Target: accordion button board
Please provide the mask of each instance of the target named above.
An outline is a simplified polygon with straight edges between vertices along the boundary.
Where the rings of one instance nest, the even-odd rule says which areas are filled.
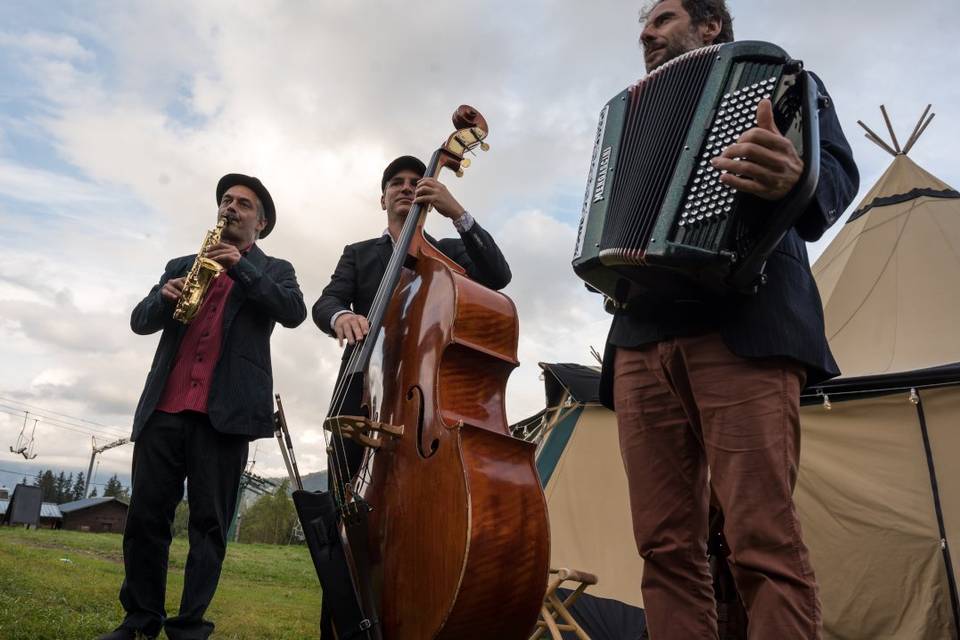
[[[819,174],[819,133],[816,84],[799,62],[790,58],[779,46],[763,42],[739,42],[700,48],[671,60],[613,98],[601,109],[573,262],[574,271],[590,286],[623,305],[638,296],[683,298],[753,292],[762,281],[766,258],[813,198]],[[792,141],[806,166],[799,184],[782,202],[770,203],[737,191],[720,181],[721,172],[709,162],[756,124],[757,107],[762,99],[772,100],[777,128]]]

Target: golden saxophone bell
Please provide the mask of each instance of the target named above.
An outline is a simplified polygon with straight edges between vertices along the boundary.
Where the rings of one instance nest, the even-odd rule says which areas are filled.
[[[204,301],[210,284],[225,270],[220,264],[204,256],[210,248],[220,243],[222,232],[227,219],[221,215],[214,229],[207,231],[196,258],[185,279],[181,295],[177,302],[173,315],[174,319],[188,325],[200,310]]]

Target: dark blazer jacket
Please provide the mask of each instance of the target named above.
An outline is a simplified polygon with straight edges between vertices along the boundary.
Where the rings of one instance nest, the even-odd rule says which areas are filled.
[[[839,369],[830,351],[825,334],[822,303],[810,267],[805,242],[816,241],[842,214],[855,197],[859,187],[859,173],[831,100],[820,78],[815,78],[821,94],[827,97],[827,104],[819,110],[821,161],[819,183],[814,199],[769,257],[766,267],[767,281],[754,296],[732,296],[715,304],[709,327],[718,330],[732,352],[742,357],[764,358],[782,356],[802,363],[807,368],[807,382],[811,384],[840,374]],[[657,318],[652,303],[646,310],[642,300],[630,303],[636,311],[616,312],[608,336],[601,377],[601,399],[606,406],[613,408],[613,369],[616,347],[639,347],[652,332],[667,337],[671,334],[668,320]]]
[[[354,243],[346,246],[329,283],[313,306],[312,313],[314,321],[320,329],[329,335],[334,335],[329,322],[338,311],[348,310],[367,316],[393,251],[393,246],[388,234],[376,238]],[[470,278],[492,289],[499,290],[509,284],[512,276],[508,264],[491,236],[475,222],[468,231],[460,234],[460,238],[429,239],[440,251],[466,269]],[[344,349],[344,358],[349,357],[350,349]]]
[[[214,369],[207,413],[213,427],[223,433],[242,435],[254,439],[273,435],[272,371],[269,339],[277,322],[290,329],[298,326],[306,317],[306,309],[293,267],[288,261],[267,256],[255,244],[237,264],[219,277],[230,277],[235,281],[228,298],[223,320],[223,339],[219,359]],[[167,281],[186,275],[195,259],[195,254],[170,260],[159,282],[131,313],[131,328],[136,334],[145,335],[163,331],[135,414],[132,439],[136,439],[154,410],[164,389],[186,327],[172,317],[175,305],[162,299],[160,289]]]

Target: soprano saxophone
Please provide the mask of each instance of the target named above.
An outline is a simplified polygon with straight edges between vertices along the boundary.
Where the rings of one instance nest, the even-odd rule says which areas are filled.
[[[210,285],[225,269],[215,261],[205,257],[208,250],[219,243],[226,218],[221,215],[215,228],[207,231],[195,260],[185,279],[181,295],[177,302],[173,315],[174,319],[186,324],[190,323],[199,311],[204,301]]]

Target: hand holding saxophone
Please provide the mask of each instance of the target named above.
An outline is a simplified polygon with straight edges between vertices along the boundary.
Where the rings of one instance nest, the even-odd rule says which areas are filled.
[[[242,256],[238,247],[224,242],[220,242],[210,247],[205,253],[203,257],[213,260],[221,265],[225,269],[229,269],[238,263]]]
[[[167,301],[173,303],[177,302],[181,296],[184,287],[185,277],[182,277],[169,280],[164,284],[160,291],[162,298]]]

